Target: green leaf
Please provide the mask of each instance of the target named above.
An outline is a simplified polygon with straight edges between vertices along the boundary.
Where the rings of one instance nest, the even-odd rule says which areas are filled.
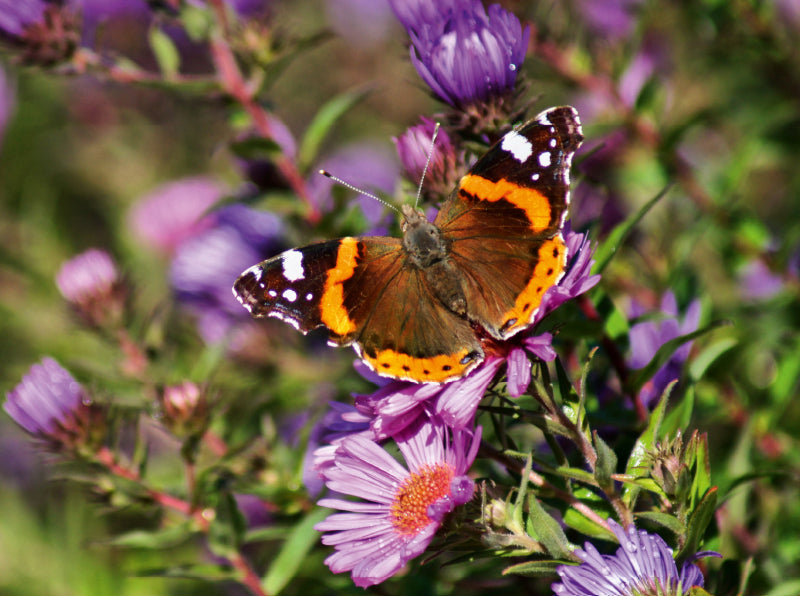
[[[638,394],[641,389],[672,356],[676,350],[686,343],[708,333],[713,330],[723,326],[730,325],[730,321],[726,321],[722,320],[713,322],[706,326],[693,332],[676,337],[662,345],[648,364],[633,375],[628,385],[629,391],[633,394]]]
[[[319,539],[319,534],[313,527],[325,518],[331,512],[322,508],[317,508],[312,511],[298,524],[292,530],[278,555],[273,561],[262,583],[266,593],[275,596],[283,589],[296,574],[299,569],[305,564],[307,554]]]
[[[168,79],[172,79],[179,72],[180,64],[180,55],[171,38],[158,27],[150,27],[148,34],[149,43],[160,69],[161,73]]]
[[[595,450],[597,454],[597,460],[595,470],[595,477],[600,487],[607,493],[613,493],[615,489],[612,475],[616,473],[616,469],[618,461],[615,453],[599,435],[596,430],[592,434]]]
[[[560,565],[564,564],[564,561],[550,560],[536,560],[509,566],[502,571],[502,575],[521,575],[531,577],[549,577],[556,574],[556,568]]]
[[[694,453],[694,462],[689,462],[690,464],[694,463],[695,470],[692,488],[692,507],[696,506],[697,500],[707,493],[711,486],[711,480],[710,461],[708,443],[706,434],[699,435],[695,433],[692,437],[692,446]]]
[[[679,399],[678,403],[666,416],[663,423],[661,431],[661,436],[674,436],[678,429],[684,431],[688,426],[693,412],[695,401],[695,391],[693,386],[689,386],[683,396]]]
[[[627,461],[625,474],[632,477],[641,477],[645,476],[648,468],[647,463],[647,453],[654,449],[668,401],[669,395],[675,383],[671,383],[665,390],[657,406],[650,415],[647,427],[637,440]],[[639,495],[640,487],[634,484],[626,484],[623,490],[622,499],[627,506],[632,509]]]
[[[549,514],[544,509],[532,493],[528,499],[528,503],[530,519],[535,530],[536,537],[544,546],[549,554],[555,557],[562,558],[569,558],[572,551],[570,544],[559,523]]]
[[[298,165],[301,172],[307,172],[308,168],[316,161],[320,147],[334,126],[343,115],[366,97],[371,91],[370,87],[361,87],[334,97],[322,106],[310,123],[300,144],[298,155]]]
[[[652,511],[650,512],[640,512],[635,514],[637,519],[647,520],[664,527],[668,529],[677,536],[682,536],[687,527],[674,516],[669,514]]]
[[[565,466],[560,466],[554,469],[556,473],[566,478],[579,481],[592,486],[596,485],[595,475],[581,468],[577,468]]]
[[[607,239],[598,246],[594,254],[595,264],[591,271],[595,274],[602,273],[632,230],[658,201],[663,198],[671,186],[667,186],[648,202],[637,212],[631,216],[624,222],[617,226],[609,235]]]
[[[680,563],[697,552],[701,543],[707,527],[713,518],[716,507],[717,499],[717,487],[712,487],[706,493],[701,501],[690,515],[688,522],[686,536],[686,541],[681,549],[675,558]]]
[[[150,532],[142,530],[135,530],[121,534],[105,542],[114,546],[145,549],[162,549],[174,547],[183,543],[194,533],[191,527],[187,524],[184,524]]]
[[[696,381],[701,379],[710,366],[723,354],[740,343],[737,338],[729,337],[723,337],[711,343],[694,356],[688,368],[689,377]]]
[[[273,140],[257,136],[252,136],[243,140],[230,143],[229,147],[235,156],[239,157],[246,160],[258,160],[260,159],[273,161],[282,155],[282,150],[279,144]]]
[[[218,494],[218,501],[215,511],[215,517],[209,528],[208,539],[209,548],[216,554],[228,558],[238,552],[243,540],[246,529],[246,521],[239,509],[232,493],[226,489],[222,489]]]

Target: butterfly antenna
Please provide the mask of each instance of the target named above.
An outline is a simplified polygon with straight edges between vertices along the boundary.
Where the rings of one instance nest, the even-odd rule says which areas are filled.
[[[357,187],[337,177],[324,169],[320,169],[319,173],[339,184],[355,192],[375,200],[388,207],[399,214],[400,210],[393,205],[373,194]]]
[[[436,140],[440,126],[440,122],[437,122],[433,131],[430,146],[428,152],[427,159],[420,180],[414,208],[416,210],[421,197],[424,180],[432,158]]]

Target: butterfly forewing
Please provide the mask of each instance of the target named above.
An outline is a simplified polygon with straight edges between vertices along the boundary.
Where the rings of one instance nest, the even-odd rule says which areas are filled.
[[[464,276],[469,317],[498,339],[506,339],[528,326],[533,319],[546,290],[557,283],[566,265],[566,248],[561,232],[569,201],[569,169],[573,155],[583,138],[577,112],[572,107],[557,107],[544,112],[520,129],[507,134],[480,159],[460,182],[454,198],[444,205],[435,222],[446,239],[451,242],[450,256]],[[493,280],[488,288],[484,280]]]

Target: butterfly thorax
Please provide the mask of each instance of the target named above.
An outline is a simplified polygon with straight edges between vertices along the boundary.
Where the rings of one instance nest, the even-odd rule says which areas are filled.
[[[407,263],[420,270],[431,292],[450,310],[462,316],[466,314],[466,300],[464,292],[462,275],[453,265],[448,256],[448,246],[438,227],[427,220],[424,214],[407,205],[402,206],[404,218],[402,226],[404,236],[403,245],[408,256]]]

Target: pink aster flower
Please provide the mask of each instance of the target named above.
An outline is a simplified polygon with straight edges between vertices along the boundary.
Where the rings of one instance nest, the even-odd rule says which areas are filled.
[[[427,419],[407,428],[394,438],[406,464],[405,468],[377,444],[362,436],[354,436],[344,439],[337,449],[332,465],[322,471],[329,490],[363,499],[356,501],[333,498],[321,499],[319,505],[343,511],[332,515],[314,528],[325,533],[321,541],[337,550],[325,560],[333,573],[351,572],[354,583],[361,588],[382,582],[398,572],[405,564],[425,551],[448,513],[472,499],[475,484],[466,474],[476,455],[481,435],[480,426],[475,432],[450,430],[440,421]]]

